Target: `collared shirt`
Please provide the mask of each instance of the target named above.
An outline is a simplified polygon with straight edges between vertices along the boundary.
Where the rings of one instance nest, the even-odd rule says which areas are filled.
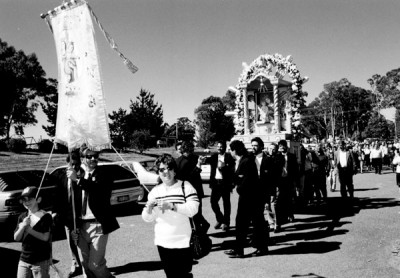
[[[95,217],[89,206],[89,201],[88,199],[86,206],[86,214],[84,215],[82,215],[82,219],[85,220],[91,220],[95,219]],[[92,179],[92,175],[94,171],[94,170],[90,172],[87,171],[85,174],[85,177],[86,179],[89,178],[89,175]],[[85,195],[85,194],[89,194],[84,190],[82,190],[82,206],[84,201]],[[88,198],[89,200],[89,195]]]
[[[288,175],[287,169],[288,165],[288,157],[286,152],[284,155],[283,153],[284,159],[285,157],[285,162],[282,172],[282,177],[287,177]]]
[[[217,166],[216,170],[215,179],[219,180],[223,179],[222,173],[221,172]],[[219,161],[224,162],[225,160],[225,156],[223,153],[222,155],[218,154],[218,163]]]
[[[258,172],[258,176],[260,176],[260,169],[263,156],[263,154],[261,153],[259,154],[257,154],[255,158],[255,160]]]
[[[346,151],[343,151],[339,150],[339,162],[341,167],[347,167],[347,158]]]

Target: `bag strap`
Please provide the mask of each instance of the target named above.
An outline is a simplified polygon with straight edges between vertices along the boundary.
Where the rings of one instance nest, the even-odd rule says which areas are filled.
[[[193,218],[191,217],[189,217],[189,220],[192,230],[196,230],[193,220]],[[185,188],[184,186],[184,182],[186,181],[182,181],[182,186],[181,184],[184,200],[186,204],[186,197],[184,189]]]

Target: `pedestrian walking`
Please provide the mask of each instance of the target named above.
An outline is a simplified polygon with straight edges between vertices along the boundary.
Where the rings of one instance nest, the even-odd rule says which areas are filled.
[[[40,209],[39,206],[42,200],[36,187],[26,187],[23,191],[20,197],[20,201],[27,210],[19,216],[16,229],[14,233],[14,241],[22,241],[22,249],[18,265],[17,278],[28,278],[32,277],[49,278],[49,270],[51,262],[51,236],[52,218],[50,214]]]
[[[177,179],[184,181],[188,181],[195,189],[200,202],[198,211],[193,220],[199,232],[207,233],[210,226],[209,222],[205,219],[202,213],[202,198],[204,198],[204,193],[201,176],[200,174],[202,170],[201,166],[205,161],[205,157],[194,155],[194,147],[193,143],[188,141],[184,141],[181,145],[180,151],[182,155],[176,159],[177,169],[176,171]]]
[[[155,163],[162,183],[156,186],[150,191],[146,205],[142,212],[142,217],[145,222],[155,222],[154,231],[154,243],[157,247],[160,258],[167,278],[177,278],[175,277],[189,278],[194,276],[191,274],[193,261],[192,251],[190,247],[190,241],[192,229],[189,221],[189,217],[193,217],[198,211],[199,205],[199,200],[196,191],[190,182],[178,180],[176,175],[177,165],[174,159],[169,154],[164,154],[157,159]]]
[[[53,211],[53,216],[55,223],[59,224],[65,227],[65,231],[71,259],[71,266],[70,271],[67,276],[67,278],[75,277],[83,273],[82,265],[77,246],[77,242],[73,240],[74,235],[72,234],[77,232],[77,227],[79,226],[78,221],[80,221],[81,211],[81,205],[78,199],[79,189],[76,181],[72,181],[69,177],[75,173],[77,179],[83,177],[84,171],[81,167],[81,161],[79,152],[75,151],[67,155],[66,160],[68,164],[66,170],[57,172],[59,174],[56,178],[57,182],[56,193]]]
[[[95,277],[114,277],[110,272],[106,264],[105,255],[109,234],[119,228],[119,224],[112,212],[110,202],[112,181],[110,177],[98,169],[99,152],[84,148],[81,153],[85,167],[84,175],[79,178],[75,170],[71,168],[71,174],[68,178],[77,183],[81,190],[74,191],[78,194],[81,206],[80,224],[78,228],[79,232],[78,237],[78,249],[82,258],[82,264],[85,276],[90,278]]]
[[[257,167],[254,158],[248,154],[243,142],[238,140],[235,140],[230,143],[231,154],[236,161],[234,180],[239,197],[238,202],[236,220],[236,240],[234,248],[225,252],[231,258],[244,258],[244,247],[246,246],[247,240],[246,239],[250,224],[252,221],[254,230],[253,236],[253,244],[256,249],[250,256],[260,256],[268,254],[268,247],[264,239],[265,236],[263,219],[258,212],[259,210],[260,195],[262,190],[259,188]]]
[[[338,172],[340,187],[341,197],[347,199],[348,196],[352,201],[354,198],[354,193],[353,176],[356,172],[356,165],[352,153],[346,148],[346,144],[344,141],[340,141],[340,147],[335,156],[335,160],[334,164]]]
[[[223,231],[227,231],[230,226],[230,221],[231,207],[230,196],[234,187],[233,182],[233,176],[235,169],[235,162],[231,154],[226,152],[226,142],[222,140],[217,143],[217,153],[213,154],[210,158],[206,159],[206,163],[210,164],[211,171],[210,172],[210,181],[211,195],[210,199],[211,207],[216,217],[216,223],[214,227],[216,229],[222,228]],[[222,198],[223,204],[223,212],[222,214],[219,204],[219,200]]]
[[[297,159],[295,155],[289,152],[286,140],[280,140],[278,143],[278,154],[274,162],[274,172],[276,184],[276,190],[273,197],[272,205],[275,209],[277,223],[275,229],[276,233],[281,231],[281,226],[289,221],[294,221],[294,205],[295,189],[299,179]]]
[[[399,193],[400,191],[400,151],[399,149],[395,149],[395,154],[394,158],[392,162],[393,165],[396,166],[396,183],[399,189]]]
[[[375,174],[381,174],[382,169],[382,165],[383,153],[381,146],[379,142],[377,142],[375,146],[371,151],[371,155],[372,165],[373,166],[375,170]]]

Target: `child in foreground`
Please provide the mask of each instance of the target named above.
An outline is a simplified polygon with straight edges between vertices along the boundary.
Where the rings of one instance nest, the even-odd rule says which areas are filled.
[[[20,201],[27,210],[18,217],[18,224],[14,233],[14,240],[22,242],[22,247],[21,254],[18,266],[17,278],[26,278],[30,277],[39,278],[49,278],[49,271],[51,255],[51,234],[52,218],[50,214],[38,208],[41,201],[41,197],[37,196],[38,191],[36,187],[26,187],[23,191],[20,197]]]

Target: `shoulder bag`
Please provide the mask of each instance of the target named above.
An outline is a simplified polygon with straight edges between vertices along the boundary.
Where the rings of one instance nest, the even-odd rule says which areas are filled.
[[[192,231],[190,241],[190,246],[192,250],[193,257],[196,261],[204,257],[210,253],[212,246],[212,242],[208,235],[206,233],[198,232],[195,227],[192,217],[189,217],[189,221],[191,226]],[[186,203],[186,197],[184,189],[184,180],[182,183],[182,188],[183,196]]]

